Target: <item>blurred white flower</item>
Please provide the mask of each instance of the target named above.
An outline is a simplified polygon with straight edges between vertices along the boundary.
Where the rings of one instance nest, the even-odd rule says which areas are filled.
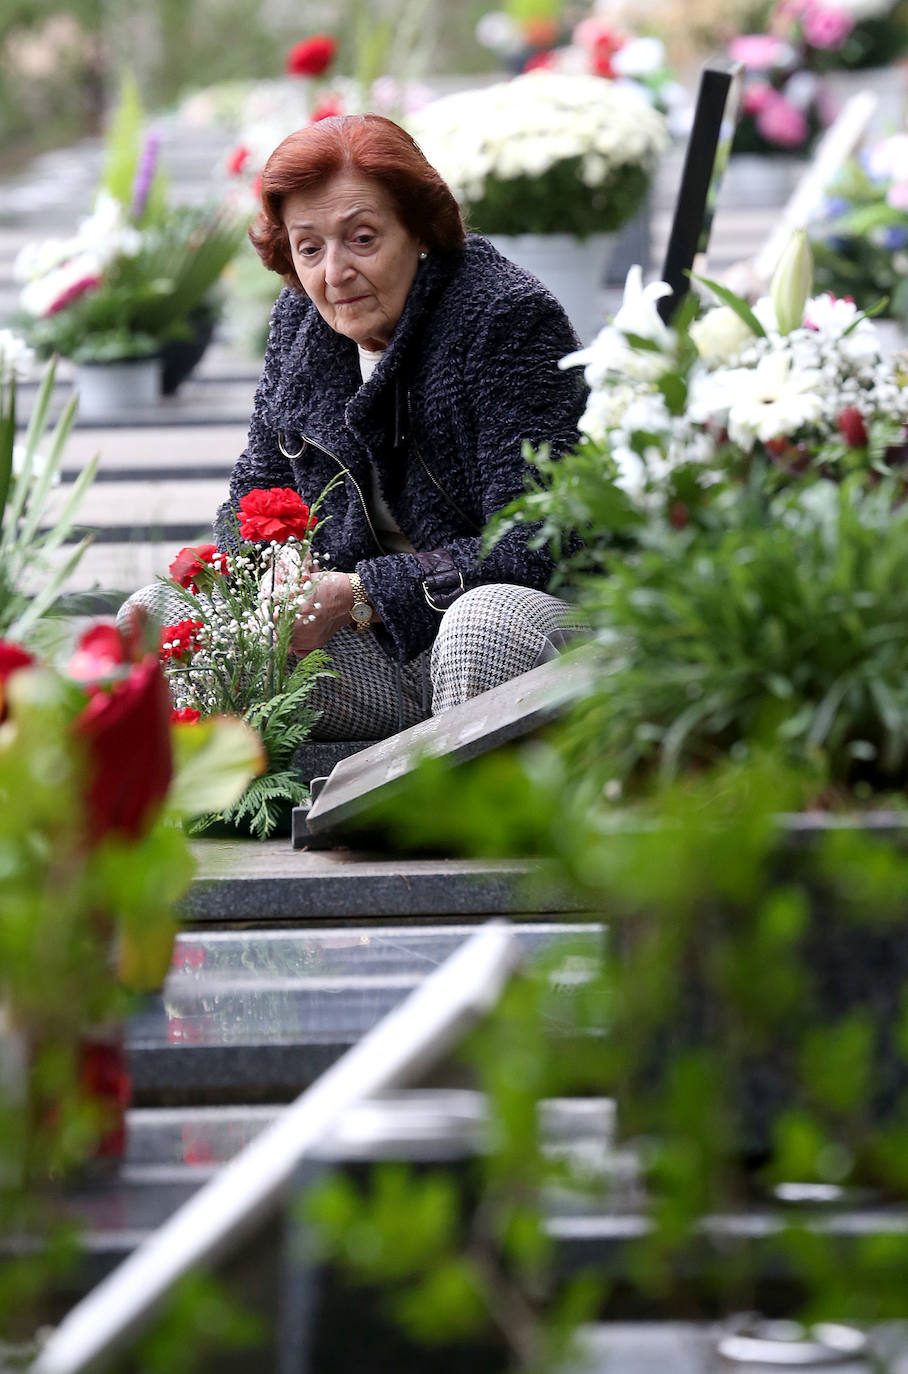
[[[505,56],[519,53],[526,45],[519,25],[512,16],[502,11],[491,11],[482,15],[476,25],[475,31],[478,42],[484,47]]]
[[[754,340],[753,332],[734,310],[727,306],[721,306],[711,309],[691,325],[690,334],[701,358],[711,367],[729,363],[737,357],[741,350]]]
[[[665,44],[658,37],[647,37],[632,38],[611,57],[611,65],[616,75],[633,78],[652,75],[664,68],[666,64]]]
[[[35,363],[35,353],[19,335],[8,329],[0,329],[0,382],[4,383],[13,378],[20,380],[28,376]]]
[[[729,438],[749,452],[758,438],[763,443],[779,438],[789,438],[805,426],[817,423],[822,419],[824,407],[820,394],[822,375],[817,369],[797,369],[786,351],[767,352],[753,368],[724,369],[710,374],[693,387],[688,411],[694,420],[704,423],[717,420],[724,412]]]

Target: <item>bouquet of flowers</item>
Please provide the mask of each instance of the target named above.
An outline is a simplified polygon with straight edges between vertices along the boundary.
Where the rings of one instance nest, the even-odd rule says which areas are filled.
[[[142,114],[132,81],[126,81],[109,137],[104,175],[91,215],[81,221],[74,236],[26,244],[15,261],[14,274],[21,283],[19,325],[28,341],[42,357],[57,353],[77,361],[111,361],[155,355],[166,342],[191,337],[193,320],[199,310],[217,311],[214,287],[240,245],[245,224],[237,214],[218,208],[168,206],[163,173],[158,160],[159,139],[153,130],[142,138]]]
[[[311,509],[292,489],[253,489],[240,500],[236,544],[226,553],[211,545],[182,548],[169,568],[167,605],[183,613],[160,629],[160,653],[178,720],[191,724],[226,712],[239,715],[260,735],[268,766],[231,807],[197,819],[192,826],[196,834],[216,823],[251,831],[257,838],[267,838],[285,818],[286,809],[305,800],[308,793],[293,765],[293,754],[308,736],[317,714],[307,703],[315,681],[329,672],[326,654],[317,650],[299,658],[292,652],[291,639],[296,618],[318,609],[317,588],[322,575],[311,545],[322,497]]]
[[[520,519],[543,520],[540,537],[577,527],[586,541],[586,562],[608,561],[615,541],[657,519],[680,525],[710,517],[729,492],[732,501],[749,480],[770,489],[819,477],[839,479],[856,472],[869,482],[900,468],[908,450],[908,370],[905,358],[887,356],[872,322],[851,302],[826,295],[812,296],[812,263],[807,235],[799,230],[780,259],[769,294],[752,307],[718,282],[702,282],[721,302],[704,310],[692,292],[669,325],[662,320],[656,305],[671,289],[660,281],[644,286],[639,266],[630,270],[620,311],[588,347],[561,360],[564,367],[581,366],[591,391],[580,424],[585,443],[557,464],[536,458],[547,480],[515,507]]]
[[[904,321],[908,315],[908,133],[897,133],[881,140],[845,165],[826,197],[810,227],[817,285],[839,296],[849,296],[865,307],[885,298],[884,314]]]
[[[817,136],[834,118],[834,102],[814,72],[809,71],[795,46],[771,34],[747,34],[736,37],[729,45],[729,56],[744,65],[745,78],[740,115],[733,144],[733,152],[794,155],[808,153]]]
[[[804,65],[813,72],[887,66],[908,52],[908,3],[904,0],[778,0],[771,12],[768,24],[770,32],[797,47]]]
[[[459,92],[436,100],[408,121],[408,127],[427,157],[450,186],[474,228],[488,234],[567,233],[582,239],[593,233],[614,231],[636,212],[648,188],[659,157],[667,144],[666,120],[637,89],[590,75],[568,75],[541,69],[482,89]]]
[[[522,22],[506,11],[495,11],[483,15],[477,26],[477,38],[502,56],[518,59],[521,72],[542,69],[569,74],[590,74],[638,87],[643,95],[661,112],[678,111],[689,104],[685,90],[676,80],[667,60],[665,42],[655,35],[634,36],[607,17],[594,13],[580,20],[568,32],[562,32],[552,19],[548,24],[548,42],[532,47],[527,55],[526,21]],[[537,41],[547,32],[538,19],[534,33]]]

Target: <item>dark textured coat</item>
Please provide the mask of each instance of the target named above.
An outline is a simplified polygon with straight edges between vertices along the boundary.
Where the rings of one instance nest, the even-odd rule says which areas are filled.
[[[375,631],[387,654],[405,662],[432,643],[440,618],[424,599],[422,567],[411,553],[383,553],[368,520],[370,464],[374,464],[385,499],[405,535],[419,552],[448,549],[467,586],[502,581],[544,589],[554,569],[546,551],[528,549],[525,530],[511,530],[481,562],[479,536],[488,519],[524,490],[527,467],[520,452],[524,439],[560,454],[576,442],[585,393],[580,369],[559,370],[557,361],[579,343],[560,305],[533,277],[503,258],[487,240],[470,234],[462,253],[430,256],[419,268],[400,320],[373,376],[362,385],[356,343],[330,329],[308,299],[288,289],[277,300],[246,448],[232,475],[229,500],[219,511],[215,528],[219,546],[229,545],[236,529],[231,514],[244,494],[255,487],[292,487],[311,504],[341,469],[345,475],[323,504],[315,545],[323,564],[358,573],[383,622]]]

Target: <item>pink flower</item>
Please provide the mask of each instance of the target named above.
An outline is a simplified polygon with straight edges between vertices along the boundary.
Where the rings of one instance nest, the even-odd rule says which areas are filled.
[[[747,86],[743,94],[742,107],[744,114],[757,115],[773,97],[775,93],[773,88],[767,83],[763,81],[755,81]]]
[[[329,95],[315,107],[311,115],[310,122],[313,123],[343,114],[344,110],[343,104],[337,96]]]
[[[96,275],[87,275],[69,285],[51,304],[45,312],[46,316],[53,315],[64,309],[85,294],[100,287],[101,278]]]
[[[227,170],[230,175],[239,175],[241,172],[250,155],[250,151],[245,145],[239,145],[233,149],[228,158],[227,163]]]
[[[904,211],[908,211],[908,181],[901,181],[892,183],[887,192],[886,201],[891,207],[897,210]]]
[[[553,50],[546,50],[541,52],[534,54],[527,59],[523,66],[523,72],[529,72],[535,70],[554,70],[557,63],[557,59]]]
[[[729,43],[729,53],[733,60],[742,62],[749,70],[765,71],[777,67],[790,66],[794,56],[789,44],[769,34],[750,34],[737,36]]]
[[[804,16],[802,23],[804,37],[808,44],[818,49],[834,49],[840,47],[854,27],[854,18],[845,10],[830,8],[817,7],[808,9]]]
[[[755,122],[758,132],[769,142],[785,148],[798,148],[806,142],[809,135],[809,126],[805,115],[785,98],[774,91],[757,116]]]

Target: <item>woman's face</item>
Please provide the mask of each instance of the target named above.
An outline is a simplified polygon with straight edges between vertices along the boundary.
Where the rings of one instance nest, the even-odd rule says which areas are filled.
[[[282,209],[293,262],[303,288],[329,326],[371,351],[383,350],[400,318],[419,263],[420,242],[402,225],[390,196],[379,182],[356,172],[338,173],[318,189],[287,196]]]

